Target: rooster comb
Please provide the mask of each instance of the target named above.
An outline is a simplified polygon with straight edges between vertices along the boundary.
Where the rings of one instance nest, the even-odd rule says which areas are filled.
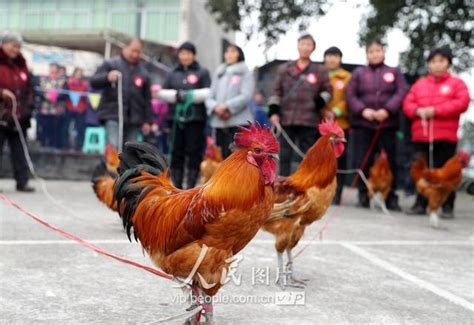
[[[319,133],[323,136],[329,134],[335,134],[340,137],[344,137],[344,132],[340,126],[334,121],[328,121],[324,120],[324,121],[320,123],[318,127],[319,131]]]
[[[268,127],[260,125],[258,122],[256,123],[249,122],[249,127],[239,127],[239,131],[234,136],[234,141],[237,146],[243,148],[247,148],[254,144],[259,144],[263,146],[266,151],[274,153],[278,153],[280,148],[277,140]]]

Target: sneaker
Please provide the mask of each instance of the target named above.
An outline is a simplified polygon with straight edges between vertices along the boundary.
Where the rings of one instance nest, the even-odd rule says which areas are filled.
[[[20,185],[22,186],[17,186],[16,189],[18,192],[23,192],[28,193],[35,192],[35,189],[32,187],[28,185]]]

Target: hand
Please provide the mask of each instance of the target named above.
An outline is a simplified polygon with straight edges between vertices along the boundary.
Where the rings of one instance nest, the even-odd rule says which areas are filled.
[[[113,71],[108,72],[107,76],[107,80],[111,83],[113,83],[117,82],[120,72],[116,70],[111,70]]]
[[[362,111],[362,115],[365,119],[369,121],[373,121],[375,117],[375,110],[374,110],[371,108],[366,108]]]
[[[382,122],[386,120],[389,116],[389,112],[385,109],[383,108],[376,111],[375,110],[374,116],[377,121]]]
[[[151,130],[151,127],[149,123],[144,123],[142,127],[142,132],[144,136],[145,134],[145,136],[149,134]]]
[[[230,117],[230,112],[225,104],[219,104],[215,107],[214,112],[219,118],[226,120]]]
[[[432,118],[434,115],[434,107],[421,107],[416,110],[416,113],[420,118],[425,120],[428,119]]]
[[[280,124],[280,116],[278,114],[274,114],[270,116],[270,120],[273,125],[275,126],[279,126]]]
[[[155,133],[155,134],[159,133],[160,129],[159,130],[159,125],[155,123],[153,123],[151,127],[151,132]]]
[[[1,94],[4,99],[13,99],[15,98],[15,94],[11,91],[8,89],[3,89],[2,94]]]

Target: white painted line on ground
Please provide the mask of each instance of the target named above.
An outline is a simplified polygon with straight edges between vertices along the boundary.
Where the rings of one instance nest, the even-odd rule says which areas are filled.
[[[442,246],[474,246],[474,241],[464,240],[466,241],[422,241],[400,240],[374,241],[334,241],[330,240],[318,241],[313,241],[303,240],[298,243],[301,245],[343,245],[345,244],[363,246],[386,246],[409,245],[414,245],[427,246],[431,245]],[[77,244],[76,242],[67,240],[0,240],[0,245],[62,245]],[[93,244],[124,244],[137,243],[134,241],[130,242],[128,239],[94,239],[88,240],[84,240]],[[274,245],[274,239],[256,239],[250,242],[256,244]]]
[[[368,260],[374,264],[414,284],[419,287],[429,291],[453,303],[471,311],[474,311],[474,304],[445,290],[438,287],[433,284],[419,278],[404,271],[390,263],[383,260],[371,253],[359,247],[352,244],[345,243],[341,245],[356,254]]]

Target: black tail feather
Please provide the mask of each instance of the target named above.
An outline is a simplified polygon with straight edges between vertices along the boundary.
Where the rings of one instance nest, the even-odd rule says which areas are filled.
[[[144,194],[148,193],[152,188],[143,187],[133,183],[134,178],[141,176],[142,171],[146,171],[151,174],[157,176],[164,172],[168,166],[165,157],[160,153],[156,147],[147,143],[127,142],[122,153],[120,155],[120,159],[119,176],[116,182],[114,190],[114,196],[119,204],[119,213],[122,219],[124,229],[126,230],[129,240],[131,240],[131,229],[133,226],[132,218],[136,208],[141,200]],[[138,236],[134,230],[134,236],[136,240]]]

